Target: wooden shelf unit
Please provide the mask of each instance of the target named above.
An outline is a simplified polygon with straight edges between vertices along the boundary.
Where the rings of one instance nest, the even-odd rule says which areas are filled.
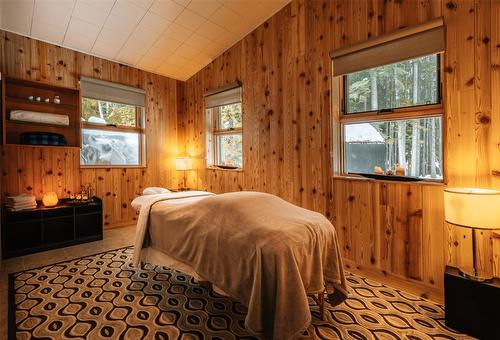
[[[65,87],[50,85],[38,82],[7,77],[2,80],[2,140],[3,144],[20,144],[20,133],[29,132],[48,132],[61,134],[66,138],[68,147],[80,147],[81,141],[80,95],[79,90]],[[10,120],[10,112],[14,110],[23,110],[55,114],[67,115],[69,118],[69,126],[64,126],[60,125],[18,121]],[[41,97],[41,101],[29,100],[29,96],[37,97]],[[55,96],[59,96],[61,103],[57,104],[53,102]],[[43,101],[47,98],[51,99],[49,103]]]

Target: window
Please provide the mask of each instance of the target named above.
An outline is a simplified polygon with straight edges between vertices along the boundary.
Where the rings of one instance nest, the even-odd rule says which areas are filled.
[[[338,162],[341,166],[335,170],[342,174],[373,174],[376,167],[380,167],[387,174],[400,174],[403,169],[405,176],[434,180],[443,180],[443,108],[441,102],[440,63],[441,54],[444,50],[444,32],[442,20],[438,19],[418,26],[412,27],[347,48],[332,53],[334,75],[341,76],[341,112],[339,119],[341,146],[338,152]]]
[[[212,91],[205,95],[205,101],[207,125],[207,166],[211,167],[213,166],[225,168],[241,169],[243,166],[243,150],[242,146],[243,140],[243,123],[241,95],[241,88],[238,83],[237,86],[230,89],[225,88]]]
[[[439,55],[431,55],[423,57],[352,73],[345,76],[346,114],[371,111],[389,111],[398,108],[427,105],[439,103]]]
[[[341,124],[343,128],[344,174],[373,174],[375,166],[394,172],[397,166],[405,168],[405,175],[428,179],[443,179],[442,122],[440,100],[439,55],[432,55],[344,75],[344,113]],[[393,114],[399,115],[400,119],[390,119]]]
[[[93,167],[97,166],[145,166],[144,106],[144,91],[137,89],[88,78],[82,78],[81,82],[82,94],[82,138],[81,165]]]
[[[373,173],[375,166],[395,171],[396,165],[402,165],[405,169],[405,175],[428,179],[443,179],[442,128],[442,117],[438,117],[408,119],[360,123],[348,123],[344,125],[344,164],[346,173]]]

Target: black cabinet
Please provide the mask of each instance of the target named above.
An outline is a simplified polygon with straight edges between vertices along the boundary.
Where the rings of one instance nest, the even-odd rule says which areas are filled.
[[[446,267],[444,282],[445,288],[445,324],[451,328],[478,338],[482,340],[496,340],[500,339],[500,279],[495,279],[490,282],[479,282],[462,277],[456,268],[450,267]]]
[[[103,235],[102,222],[102,201],[94,196],[93,202],[74,205],[70,205],[67,200],[61,200],[57,207],[47,208],[40,204],[38,209],[14,212],[3,209],[2,219],[2,243],[3,257],[8,258],[86,242],[101,240]]]

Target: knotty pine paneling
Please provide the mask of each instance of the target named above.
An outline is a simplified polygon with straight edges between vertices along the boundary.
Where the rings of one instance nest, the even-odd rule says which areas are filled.
[[[188,175],[189,186],[219,192],[242,190],[258,190],[276,194],[293,203],[325,214],[337,228],[343,253],[352,270],[378,271],[383,276],[400,278],[417,284],[429,291],[441,291],[444,266],[470,263],[470,230],[445,225],[443,207],[443,185],[404,184],[333,178],[332,150],[338,147],[333,141],[331,120],[338,115],[338,80],[331,78],[330,51],[413,24],[443,16],[446,24],[447,46],[444,58],[445,166],[448,186],[474,186],[500,188],[500,2],[485,0],[386,0],[353,0],[315,1],[293,0],[291,3],[184,83],[183,110],[179,118],[179,142],[196,160],[196,170]],[[237,172],[205,169],[203,92],[209,89],[238,80],[243,82],[244,172]],[[500,277],[500,233],[485,233],[478,242],[481,267],[492,267],[496,276]]]
[[[72,192],[79,191],[81,186],[90,183],[95,189],[98,196],[103,199],[105,228],[133,223],[136,217],[135,212],[130,206],[130,202],[147,186],[156,186],[177,187],[177,176],[174,159],[177,155],[177,138],[178,92],[181,85],[178,81],[39,41],[0,30],[0,70],[4,75],[56,85],[78,88],[78,79],[82,75],[146,89],[146,118],[147,166],[143,168],[101,168],[97,169],[79,168],[79,149],[69,148],[17,146],[8,145],[3,147],[2,173],[2,196],[25,192],[32,193],[40,199],[45,191],[56,191],[60,197],[66,197]]]

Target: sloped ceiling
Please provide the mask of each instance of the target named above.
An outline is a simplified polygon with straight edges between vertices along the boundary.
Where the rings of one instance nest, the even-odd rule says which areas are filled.
[[[186,80],[287,4],[291,0],[0,0],[0,28],[9,31],[89,54],[101,57],[180,80]]]

